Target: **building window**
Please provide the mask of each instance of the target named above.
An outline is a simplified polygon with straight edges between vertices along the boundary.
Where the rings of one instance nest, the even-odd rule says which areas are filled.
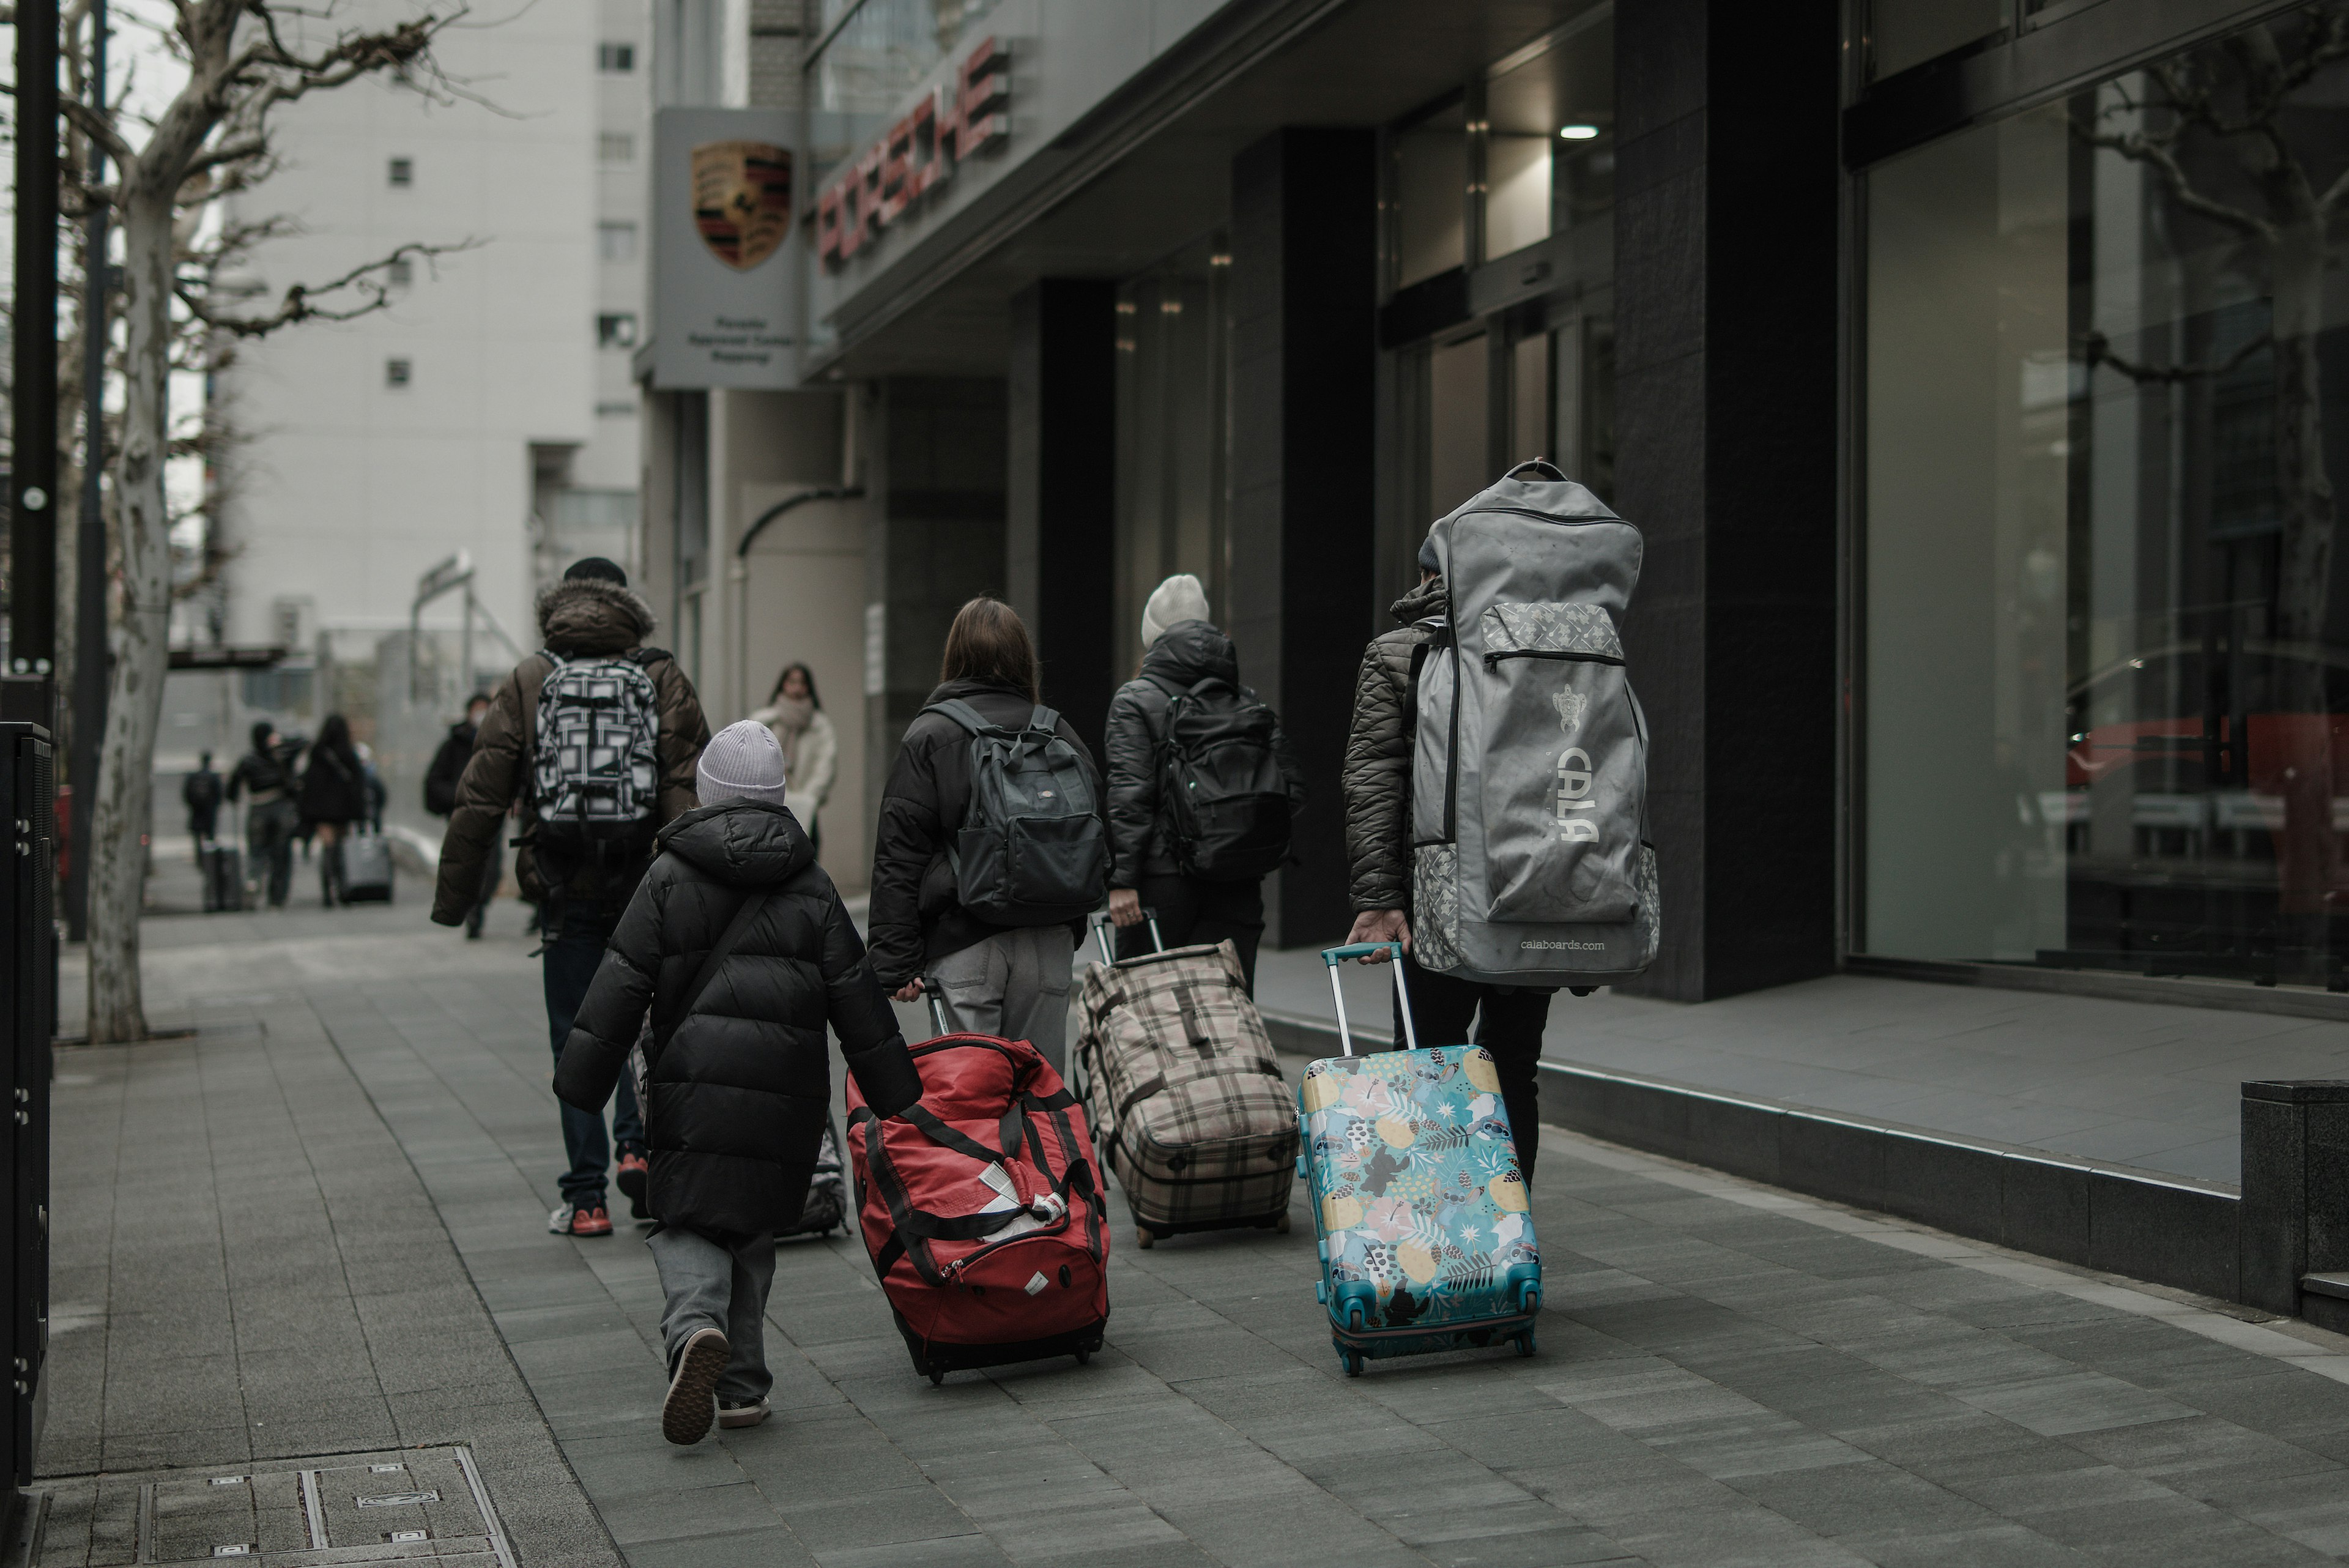
[[[1464,264],[1469,151],[1464,108],[1457,103],[1395,133],[1391,141],[1389,239],[1395,270],[1394,286],[1404,287]]]
[[[634,70],[635,52],[633,43],[606,41],[598,45],[598,67],[601,72],[612,74],[628,74]]]
[[[409,384],[411,378],[411,361],[403,358],[388,358],[385,364],[385,384],[393,388],[404,388]]]
[[[405,157],[396,157],[389,160],[388,173],[388,184],[395,188],[408,188],[413,184],[413,163],[411,159]]]
[[[1871,0],[1868,16],[1869,76],[1880,79],[2000,32],[2007,25],[2008,0]]]
[[[600,260],[608,263],[626,263],[635,261],[637,252],[637,226],[631,223],[605,223],[598,224],[598,245]]]
[[[600,418],[636,418],[640,412],[639,405],[633,401],[603,401],[595,404],[595,415]]]
[[[2349,411],[2318,389],[2349,349],[2334,286],[2345,242],[2293,210],[2294,192],[2324,186],[2349,158],[2349,67],[2325,47],[2323,13],[2286,15],[2063,100],[1951,135],[1874,167],[1866,177],[1861,690],[1859,947],[1886,955],[2331,984],[2343,974],[2349,806],[2349,593],[2340,586],[2331,467],[2349,465]],[[2245,73],[2281,59],[2282,92]]]
[[[635,346],[636,339],[636,316],[627,313],[604,313],[596,317],[596,335],[598,347],[605,348],[629,348]]]
[[[1495,76],[1486,86],[1483,259],[1502,257],[1611,210],[1615,165],[1612,11],[1603,11],[1534,58]]]
[[[626,164],[634,161],[636,155],[636,140],[633,135],[626,132],[602,132],[599,136],[598,147],[600,162],[610,164]]]

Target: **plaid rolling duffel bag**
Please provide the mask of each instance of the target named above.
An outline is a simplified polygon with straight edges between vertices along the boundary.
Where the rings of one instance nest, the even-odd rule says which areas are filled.
[[[1156,1238],[1187,1231],[1250,1227],[1287,1231],[1299,1137],[1294,1102],[1231,945],[1193,946],[1114,961],[1105,916],[1093,924],[1106,962],[1090,968],[1081,991],[1082,1026],[1077,1044],[1090,1116],[1108,1166],[1126,1195],[1141,1247],[1151,1248]]]

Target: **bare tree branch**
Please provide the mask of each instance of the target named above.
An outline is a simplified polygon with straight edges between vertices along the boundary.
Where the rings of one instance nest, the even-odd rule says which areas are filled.
[[[2262,333],[2243,344],[2222,363],[2153,366],[2127,358],[2113,351],[2106,334],[2091,331],[2083,337],[2080,359],[2092,369],[2100,365],[2108,366],[2137,384],[2178,384],[2191,380],[2223,376],[2240,368],[2261,350],[2273,348],[2272,333]]]
[[[392,286],[385,276],[393,265],[410,257],[434,258],[475,248],[482,242],[470,238],[454,244],[404,244],[385,257],[367,263],[327,283],[315,286],[295,284],[288,288],[274,311],[264,317],[243,317],[216,312],[204,294],[183,284],[176,289],[179,298],[197,321],[245,340],[263,337],[286,327],[312,320],[348,321],[388,307]],[[360,303],[346,306],[322,305],[318,300],[346,291],[360,296]]]

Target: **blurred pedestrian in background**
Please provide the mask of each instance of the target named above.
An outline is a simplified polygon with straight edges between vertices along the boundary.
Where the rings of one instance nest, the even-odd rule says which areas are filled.
[[[424,805],[429,814],[447,818],[455,808],[459,783],[472,754],[481,723],[491,706],[487,696],[478,692],[469,700],[464,718],[452,725],[435,754],[424,782]],[[463,926],[469,940],[480,939],[486,913],[502,880],[503,833],[492,834],[483,858],[480,897],[466,917]]]
[[[1168,576],[1148,598],[1140,628],[1145,650],[1140,673],[1114,694],[1106,724],[1105,751],[1112,861],[1109,912],[1118,927],[1118,956],[1134,957],[1153,950],[1143,909],[1152,909],[1167,948],[1232,940],[1250,992],[1264,920],[1261,879],[1288,856],[1290,817],[1303,805],[1304,780],[1276,720],[1239,681],[1237,654],[1230,639],[1208,619],[1209,607],[1199,579],[1188,573]],[[1191,715],[1185,729],[1214,755],[1213,763],[1245,785],[1275,784],[1280,793],[1224,799],[1228,819],[1186,836],[1164,785],[1180,760],[1169,753],[1170,728],[1180,702]]]
[[[199,862],[207,845],[216,837],[218,814],[223,796],[223,780],[212,768],[212,753],[207,751],[201,753],[199,768],[184,777],[181,794],[189,814],[189,829]]]
[[[478,906],[492,845],[515,812],[520,828],[516,871],[524,897],[540,905],[545,1000],[553,1054],[557,1062],[613,933],[656,852],[655,831],[695,808],[696,763],[710,735],[693,686],[668,652],[645,645],[657,625],[649,603],[628,587],[625,570],[605,558],[578,560],[537,597],[536,617],[544,651],[523,659],[498,687],[478,727],[442,844],[432,919],[448,927],[464,923]],[[617,1078],[609,1137],[599,1109],[566,1104],[561,1113],[568,1168],[559,1183],[564,1203],[548,1217],[551,1231],[582,1237],[611,1234],[605,1179],[612,1143],[618,1144],[617,1182],[641,1212],[648,1178],[642,1116],[633,1088],[624,1074]],[[572,734],[592,731],[628,754],[626,789],[643,814],[595,844],[565,850],[550,845],[546,813],[558,803],[541,794],[548,787],[576,798],[586,747],[538,747],[542,722]],[[613,695],[598,709],[575,678]],[[606,761],[601,766],[616,800],[619,782]]]
[[[347,719],[336,712],[328,716],[310,749],[299,792],[299,813],[303,827],[315,835],[318,848],[322,907],[332,908],[342,901],[343,866],[340,845],[354,823],[363,822],[369,816],[369,801],[364,765],[352,744]]]
[[[284,908],[288,898],[293,864],[293,846],[301,817],[295,797],[298,783],[295,764],[304,743],[299,737],[282,738],[269,721],[258,721],[251,729],[252,750],[240,760],[229,777],[226,794],[232,802],[249,796],[245,820],[247,850],[254,880],[263,882],[270,908]]]
[[[823,711],[811,669],[803,662],[793,662],[783,669],[768,705],[751,715],[752,720],[769,727],[781,748],[790,782],[787,807],[793,815],[819,857],[822,842],[818,815],[835,781],[839,748],[834,726]]]

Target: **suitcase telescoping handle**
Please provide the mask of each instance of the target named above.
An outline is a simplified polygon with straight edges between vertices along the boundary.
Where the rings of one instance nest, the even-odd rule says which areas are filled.
[[[1322,955],[1331,984],[1344,1056],[1353,1056],[1348,1018],[1339,967],[1341,961],[1351,959],[1364,959],[1372,954],[1390,953],[1407,1049],[1417,1050],[1415,1030],[1402,969],[1403,950],[1399,940],[1391,942],[1353,944],[1323,950]]]
[[[937,981],[934,979],[926,977],[923,981],[924,991],[936,1033],[941,1036],[952,1033],[947,1021]]]
[[[1116,926],[1105,910],[1097,910],[1088,917],[1105,966],[1117,963],[1112,940]],[[1154,951],[1164,952],[1164,945],[1154,907],[1143,906],[1142,911],[1151,935]]]

